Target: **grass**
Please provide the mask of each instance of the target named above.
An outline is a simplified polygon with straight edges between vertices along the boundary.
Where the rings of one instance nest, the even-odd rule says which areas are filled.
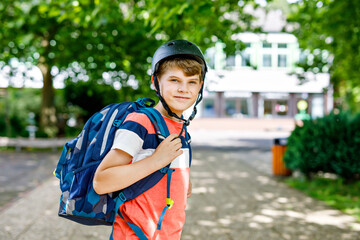
[[[355,182],[350,184],[345,184],[342,179],[336,179],[320,177],[316,177],[311,180],[307,180],[300,178],[291,178],[284,180],[288,185],[299,190],[316,199],[320,200],[324,202],[330,206],[340,210],[345,213],[354,216],[360,223],[360,181]]]

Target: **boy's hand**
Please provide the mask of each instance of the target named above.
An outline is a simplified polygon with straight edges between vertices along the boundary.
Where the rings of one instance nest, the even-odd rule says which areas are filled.
[[[153,155],[154,160],[157,169],[160,169],[166,166],[171,163],[174,159],[181,155],[184,151],[180,150],[182,146],[181,139],[177,137],[179,136],[176,134],[170,134],[166,139],[162,141],[156,149]]]
[[[187,194],[187,198],[190,198],[191,197],[192,187],[192,183],[190,179],[189,181],[189,185]]]

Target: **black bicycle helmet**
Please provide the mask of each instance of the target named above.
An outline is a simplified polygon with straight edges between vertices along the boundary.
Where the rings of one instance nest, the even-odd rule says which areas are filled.
[[[205,80],[205,75],[207,71],[207,65],[203,54],[199,48],[193,43],[189,41],[185,40],[174,40],[166,43],[160,46],[153,55],[151,67],[152,72],[152,76],[154,79],[154,86],[157,94],[165,109],[169,115],[178,119],[184,121],[185,125],[189,125],[190,121],[194,118],[197,112],[196,106],[202,99],[203,85],[199,92],[198,97],[196,102],[192,113],[188,120],[183,119],[172,112],[161,95],[160,92],[157,76],[156,75],[160,65],[163,61],[177,57],[193,59],[199,62],[202,66],[201,80]]]
[[[205,59],[203,54],[197,46],[191,42],[186,40],[175,40],[166,43],[159,47],[154,54],[152,60],[151,69],[153,74],[157,73],[160,63],[169,58],[181,57],[193,59],[197,61],[203,66],[202,73],[202,80],[204,80],[205,74],[207,71],[207,67]]]

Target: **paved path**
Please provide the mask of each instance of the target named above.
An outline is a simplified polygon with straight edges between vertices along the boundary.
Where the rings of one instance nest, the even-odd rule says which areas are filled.
[[[238,240],[246,239],[255,240],[289,239],[314,240],[318,239],[351,240],[360,239],[360,224],[356,222],[354,218],[344,214],[304,195],[298,191],[290,188],[271,176],[271,155],[270,148],[273,136],[285,136],[287,132],[273,132],[255,131],[251,132],[227,131],[206,131],[197,128],[193,133],[194,150],[192,171],[193,193],[188,203],[186,224],[182,236],[182,240]],[[0,239],[8,240],[68,239],[73,240],[108,239],[111,228],[107,227],[87,227],[57,217],[58,200],[59,196],[58,183],[55,178],[49,178],[33,190],[27,193],[0,212]]]
[[[43,181],[45,179],[52,177],[52,170],[54,169],[59,157],[59,153],[35,152],[24,152],[18,153],[4,152],[0,154],[0,212],[10,202],[15,198],[21,197],[29,191],[39,186]]]
[[[271,177],[246,163],[251,161],[260,168],[264,160],[260,157],[269,156],[268,152],[253,150],[252,156],[245,152],[214,149],[205,151],[199,151],[195,154],[194,167],[192,173],[194,185],[193,195],[188,207],[188,215],[187,222],[182,239],[226,240],[245,239],[306,239],[310,240],[323,239],[332,239],[336,240],[343,239],[360,239],[360,225],[355,223],[354,219],[335,210],[318,201],[312,199],[295,190],[290,188]],[[358,231],[349,230],[356,227]]]

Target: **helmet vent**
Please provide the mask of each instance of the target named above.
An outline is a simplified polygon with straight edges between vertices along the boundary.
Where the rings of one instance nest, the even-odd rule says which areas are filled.
[[[171,42],[167,45],[170,46],[174,45],[174,42]]]
[[[187,44],[191,46],[192,45],[194,45],[190,42],[187,42]]]

